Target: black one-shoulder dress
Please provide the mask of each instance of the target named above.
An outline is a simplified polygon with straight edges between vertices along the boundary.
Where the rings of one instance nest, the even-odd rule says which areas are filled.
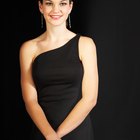
[[[78,46],[79,39],[81,34],[77,34],[66,43],[58,48],[44,52],[38,55],[35,59],[32,66],[32,73],[34,82],[37,89],[38,97],[38,101],[43,110],[45,114],[47,119],[55,131],[68,115],[70,112],[81,98],[82,96],[82,80],[84,72],[84,69],[81,61],[79,57]],[[80,125],[72,131],[63,137],[62,140],[94,140],[93,133],[92,123],[91,122],[90,115],[88,115]],[[45,140],[45,139],[41,133],[35,125],[33,125],[33,129],[31,135],[31,140]]]

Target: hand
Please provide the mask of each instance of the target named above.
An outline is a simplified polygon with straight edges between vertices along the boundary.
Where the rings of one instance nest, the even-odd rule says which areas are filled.
[[[58,133],[53,133],[55,134],[48,135],[46,139],[47,140],[63,140],[60,138],[59,137],[57,134]]]
[[[57,134],[59,138],[61,138],[65,135],[62,134],[60,129],[58,128],[56,132],[56,134]]]

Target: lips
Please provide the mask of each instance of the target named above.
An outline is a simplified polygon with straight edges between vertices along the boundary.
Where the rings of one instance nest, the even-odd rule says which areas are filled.
[[[62,17],[62,15],[50,15],[51,18],[56,20]]]

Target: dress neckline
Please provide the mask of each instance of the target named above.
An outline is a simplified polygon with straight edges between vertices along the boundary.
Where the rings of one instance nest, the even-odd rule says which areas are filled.
[[[74,40],[72,39],[74,39],[80,34],[76,34],[75,36],[70,39],[64,44],[59,47],[46,51],[43,52],[39,54],[34,58],[33,63],[35,63],[35,62],[38,58],[42,56],[50,53],[53,52],[60,50],[64,48],[72,41]]]

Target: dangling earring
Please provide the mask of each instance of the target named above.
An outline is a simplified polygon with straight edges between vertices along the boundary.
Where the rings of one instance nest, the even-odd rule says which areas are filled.
[[[43,20],[43,14],[41,14],[41,28],[43,28],[44,24],[43,25],[44,21],[43,23],[44,18]]]
[[[70,13],[68,17],[68,23],[69,21],[68,25],[69,23],[69,28],[71,28],[71,24]]]

